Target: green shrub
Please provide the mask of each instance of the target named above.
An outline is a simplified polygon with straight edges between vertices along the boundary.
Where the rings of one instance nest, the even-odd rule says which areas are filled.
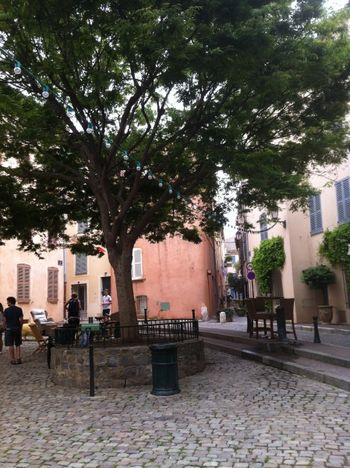
[[[323,294],[323,300],[324,304],[328,305],[328,285],[334,283],[336,279],[334,272],[326,265],[321,264],[306,269],[302,271],[301,280],[311,288],[314,289],[320,289]]]

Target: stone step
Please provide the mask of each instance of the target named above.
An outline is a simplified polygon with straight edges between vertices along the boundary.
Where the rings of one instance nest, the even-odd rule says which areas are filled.
[[[350,392],[350,368],[339,366],[318,360],[305,357],[295,354],[294,355],[281,353],[275,354],[262,352],[254,346],[247,346],[243,343],[230,340],[218,339],[207,337],[203,337],[205,345],[209,348],[230,354],[236,355],[248,359],[283,370],[310,378],[311,379],[337,387]]]
[[[298,342],[291,341],[291,345],[284,345],[276,340],[276,342],[269,340],[251,338],[244,332],[228,330],[201,330],[200,335],[204,338],[209,338],[231,342],[244,344],[252,348],[257,348],[261,351],[272,352],[278,352],[282,351],[288,353],[311,359],[346,368],[350,368],[350,349],[348,348],[329,345],[298,341]]]

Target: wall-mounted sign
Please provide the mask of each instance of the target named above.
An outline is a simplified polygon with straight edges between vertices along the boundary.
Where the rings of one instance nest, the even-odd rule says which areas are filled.
[[[254,280],[256,276],[254,272],[255,271],[249,271],[247,274],[247,279],[252,281],[253,280]]]

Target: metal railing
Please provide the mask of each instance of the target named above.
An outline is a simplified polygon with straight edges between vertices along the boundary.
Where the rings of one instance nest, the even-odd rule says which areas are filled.
[[[137,344],[153,344],[158,343],[181,342],[187,340],[198,339],[199,335],[198,321],[191,319],[168,319],[166,320],[140,320],[136,326],[120,326],[119,322],[111,321],[100,323],[98,330],[90,330],[88,329],[63,327],[55,330],[55,335],[52,341],[52,346],[79,347],[88,347],[92,340],[94,346],[119,346],[132,343]]]

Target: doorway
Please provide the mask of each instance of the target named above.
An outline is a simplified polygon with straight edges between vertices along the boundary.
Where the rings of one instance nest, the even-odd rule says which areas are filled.
[[[144,310],[147,309],[148,309],[148,299],[146,295],[139,295],[141,296],[136,296],[136,306],[137,318],[139,319],[143,319],[144,317]]]
[[[72,284],[71,289],[72,293],[76,293],[80,302],[81,306],[80,317],[82,319],[86,319],[87,315],[87,284],[82,284],[78,283],[80,284]]]
[[[111,277],[109,276],[103,276],[105,277],[101,277],[101,295],[103,295],[103,292],[106,288],[108,291],[110,296],[111,294]]]

